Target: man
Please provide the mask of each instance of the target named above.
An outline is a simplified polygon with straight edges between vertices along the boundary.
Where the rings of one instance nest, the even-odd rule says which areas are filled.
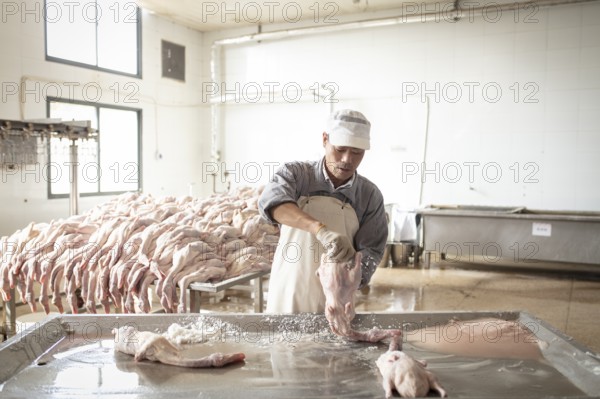
[[[365,154],[370,147],[370,122],[359,111],[341,110],[333,113],[328,120],[327,131],[322,133],[322,142],[326,155],[317,162],[295,162],[286,164],[277,171],[259,199],[259,209],[262,215],[273,223],[281,224],[281,234],[271,271],[267,313],[324,312],[325,297],[316,272],[320,262],[320,256],[324,249],[333,262],[350,260],[358,250],[362,253],[362,276],[361,287],[367,285],[382,257],[387,237],[387,225],[382,194],[374,184],[356,172]]]

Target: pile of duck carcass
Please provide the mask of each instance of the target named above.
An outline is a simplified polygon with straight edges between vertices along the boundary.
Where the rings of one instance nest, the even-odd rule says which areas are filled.
[[[78,312],[78,294],[82,298],[87,311],[94,313],[99,302],[109,314],[111,301],[117,313],[150,312],[149,288],[153,284],[165,312],[187,312],[186,291],[191,282],[216,282],[254,271],[270,269],[279,234],[278,227],[270,224],[259,215],[257,201],[262,189],[244,187],[204,199],[164,197],[159,198],[137,193],[126,193],[81,215],[46,223],[33,223],[9,236],[0,238],[0,291],[5,301],[10,300],[10,288],[16,287],[23,302],[27,302],[32,310],[36,311],[35,282],[41,283],[39,301],[46,313],[50,311],[49,298],[62,314],[64,310],[60,294],[63,289],[72,312]]]

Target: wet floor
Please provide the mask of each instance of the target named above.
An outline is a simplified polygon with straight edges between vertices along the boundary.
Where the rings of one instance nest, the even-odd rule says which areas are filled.
[[[525,272],[514,269],[486,267],[478,270],[469,265],[462,265],[466,268],[450,268],[447,264],[443,268],[435,266],[428,270],[409,268],[379,268],[373,276],[370,292],[366,295],[360,295],[357,311],[410,311],[414,310],[431,311],[453,310],[460,311],[525,311],[541,319],[587,347],[593,352],[600,354],[600,274],[595,275],[576,273],[553,273],[537,271]]]

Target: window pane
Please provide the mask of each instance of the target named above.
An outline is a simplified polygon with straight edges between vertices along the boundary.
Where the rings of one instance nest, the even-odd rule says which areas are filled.
[[[71,0],[47,0],[45,3],[47,54],[49,56],[134,75],[138,75],[138,23],[138,9],[135,2],[130,0],[84,0],[75,2]]]
[[[64,139],[60,139],[52,138],[50,145],[50,161],[48,173],[50,181],[51,194],[68,194],[70,191],[70,149],[71,141]],[[78,150],[78,189],[79,193],[94,193],[98,191],[98,184],[99,178],[93,174],[98,169],[97,152],[97,144],[95,140],[77,140]],[[50,118],[59,118],[64,121],[79,120],[87,120],[91,121],[91,126],[96,129],[98,128],[96,108],[91,106],[58,102],[50,102]]]
[[[97,118],[96,107],[92,105],[74,104],[63,102],[52,101],[50,104],[50,118],[58,118],[64,121],[90,121],[92,129],[98,129],[98,122]]]
[[[108,0],[99,0],[98,5],[102,10],[103,14],[98,23],[98,66],[133,74],[138,74],[137,55],[137,8],[131,0],[124,1]]]
[[[46,3],[47,51],[49,56],[61,58],[69,60],[93,65],[97,65],[96,54],[96,9],[95,0],[84,0],[80,2],[74,2],[70,0],[54,0]]]
[[[51,162],[48,167],[48,175],[50,180],[51,194],[69,194],[71,181],[70,160],[70,148],[71,142],[65,139],[61,140],[53,137],[50,144],[51,150]],[[97,145],[94,140],[77,140],[76,144],[78,148],[78,190],[80,194],[85,193],[98,193],[98,178]]]
[[[138,111],[133,111],[104,108],[93,105],[83,105],[58,102],[50,102],[50,118],[59,118],[66,121],[75,120],[90,120],[93,128],[99,129],[99,140],[77,140],[78,152],[78,187],[79,193],[93,193],[123,191],[135,191],[139,189],[139,167],[138,163],[139,151],[138,122]],[[70,140],[52,139],[50,145],[50,156],[51,162],[49,166],[50,192],[54,195],[70,194]],[[97,110],[101,120],[97,121]]]
[[[64,164],[69,161],[69,143],[65,140],[61,140],[53,138],[50,143],[51,161],[48,165],[48,177],[50,181],[50,190],[51,194],[68,194],[70,191],[70,186],[68,178],[69,174],[68,168]]]
[[[138,119],[137,112],[133,111],[100,108],[100,115],[100,164],[102,172],[101,183],[101,191],[134,191],[139,188],[138,141]]]

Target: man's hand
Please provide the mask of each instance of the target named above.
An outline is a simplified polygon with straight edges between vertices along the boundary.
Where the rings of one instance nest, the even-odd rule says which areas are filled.
[[[355,251],[351,242],[348,237],[327,229],[327,227],[323,225],[316,233],[316,238],[323,246],[325,248],[326,254],[332,261],[339,262],[347,261],[353,257],[355,253]]]

